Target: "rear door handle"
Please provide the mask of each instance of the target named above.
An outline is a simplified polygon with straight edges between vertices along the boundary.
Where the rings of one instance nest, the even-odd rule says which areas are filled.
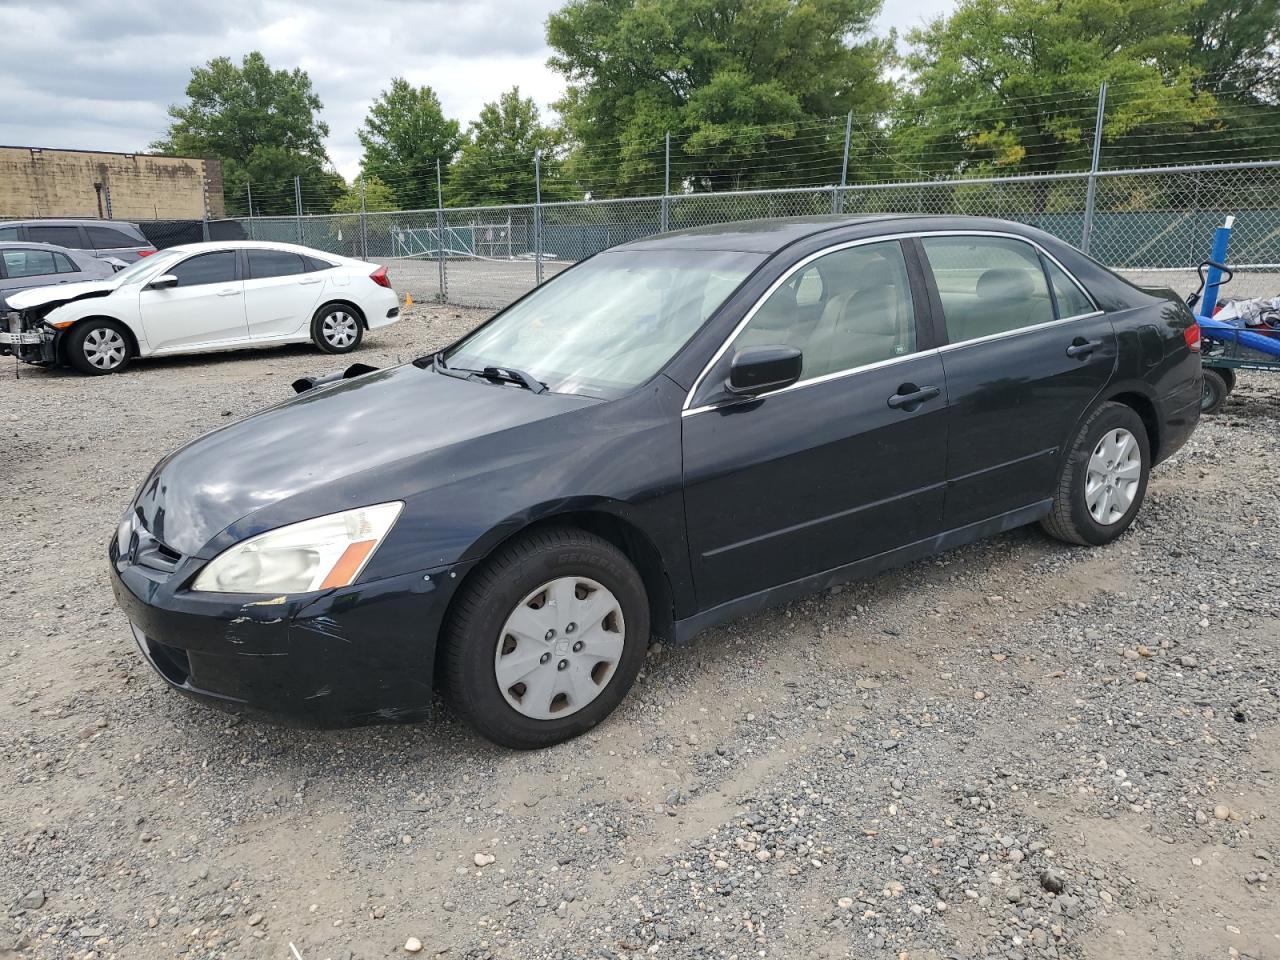
[[[899,386],[898,392],[888,398],[887,403],[890,408],[910,411],[916,409],[919,405],[940,395],[941,391],[939,387],[932,385],[921,387],[908,383]]]
[[[320,283],[321,278],[315,277],[303,279],[297,282],[302,285]]]
[[[1078,336],[1066,350],[1066,354],[1070,357],[1075,358],[1086,357],[1103,345],[1101,340],[1087,340]]]

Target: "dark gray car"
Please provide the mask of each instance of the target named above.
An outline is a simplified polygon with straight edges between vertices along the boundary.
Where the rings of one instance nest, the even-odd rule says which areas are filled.
[[[0,242],[0,310],[4,309],[6,296],[20,291],[41,286],[104,279],[112,276],[116,270],[109,261],[97,258],[85,252],[42,243],[19,242]]]
[[[122,221],[62,219],[38,219],[32,220],[0,222],[0,241],[30,241],[82,251],[93,257],[110,257],[130,263],[157,250],[147,239],[136,224]]]

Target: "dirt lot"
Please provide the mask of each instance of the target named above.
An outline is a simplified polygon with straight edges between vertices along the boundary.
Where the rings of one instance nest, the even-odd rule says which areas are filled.
[[[410,937],[445,957],[1044,957],[1280,957],[1280,793],[1280,482],[1280,386],[1252,376],[1155,478],[1134,531],[1104,550],[1068,549],[1029,528],[717,630],[687,648],[653,650],[637,687],[615,717],[582,740],[536,755],[506,753],[475,739],[442,709],[430,724],[312,733],[239,720],[178,698],[142,663],[108,588],[104,549],[128,497],[156,459],[184,440],[287,395],[293,377],[337,366],[307,348],[141,363],[122,376],[96,379],[27,370],[2,384],[0,483],[8,493],[0,602],[0,742],[5,788],[0,795],[0,958],[379,958],[403,956]],[[357,359],[383,365],[425,353],[473,324],[480,314],[418,307],[406,321],[372,337]]]

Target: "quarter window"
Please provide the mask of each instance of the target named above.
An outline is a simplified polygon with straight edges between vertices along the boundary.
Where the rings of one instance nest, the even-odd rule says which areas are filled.
[[[307,271],[302,257],[291,252],[268,250],[256,250],[250,249],[248,253],[249,279],[257,279],[295,275]]]
[[[1038,253],[1030,244],[1008,238],[981,236],[954,236],[950,237],[926,237],[921,240],[940,295],[949,342],[955,343],[1008,332],[1054,320],[1054,309]]]
[[[824,255],[790,277],[763,302],[734,343],[734,350],[752,346],[781,345],[799,348],[803,355],[802,379],[810,379],[913,353],[916,349],[915,320],[906,264],[901,245],[896,240],[849,247]]]
[[[65,254],[61,253],[54,253],[54,259],[58,273],[73,273],[80,272],[78,266],[72,262],[70,258]]]
[[[2,252],[6,276],[11,279],[50,275],[58,272],[53,252],[44,250],[8,249]]]
[[[0,241],[16,241],[19,239],[18,232],[19,228],[15,226],[0,227]]]
[[[143,244],[139,240],[113,228],[96,226],[85,226],[90,244],[97,250],[135,247]]]
[[[188,287],[198,285],[231,282],[235,280],[236,262],[236,251],[219,251],[198,255],[186,260],[167,271],[178,279],[178,287]]]
[[[27,228],[28,240],[32,242],[40,242],[78,249],[83,247],[78,226],[62,225],[64,226],[29,225]]]
[[[1057,304],[1059,318],[1076,317],[1094,312],[1094,305],[1070,277],[1054,263],[1046,260],[1046,268],[1048,272]]]

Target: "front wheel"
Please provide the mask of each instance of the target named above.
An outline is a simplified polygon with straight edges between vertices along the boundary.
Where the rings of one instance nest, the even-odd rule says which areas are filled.
[[[645,657],[649,636],[649,609],[643,580],[623,553],[607,541],[575,528],[554,528],[527,535],[503,548],[465,584],[443,635],[445,687],[455,710],[480,734],[500,745],[523,750],[550,746],[586,732],[611,713],[632,686]]]
[[[332,354],[348,353],[356,349],[362,340],[364,326],[360,317],[353,308],[344,304],[325,304],[314,314],[312,325],[312,339],[322,351]]]
[[[1108,402],[1101,405],[1081,426],[1065,459],[1049,516],[1042,521],[1042,526],[1051,536],[1067,542],[1086,545],[1104,545],[1116,539],[1130,526],[1143,501],[1151,467],[1151,455],[1148,435],[1143,421],[1132,408],[1118,403]]]
[[[83,321],[73,329],[67,342],[66,356],[72,366],[81,373],[92,375],[103,375],[122,371],[133,357],[129,338],[121,324],[114,320],[103,318]]]

